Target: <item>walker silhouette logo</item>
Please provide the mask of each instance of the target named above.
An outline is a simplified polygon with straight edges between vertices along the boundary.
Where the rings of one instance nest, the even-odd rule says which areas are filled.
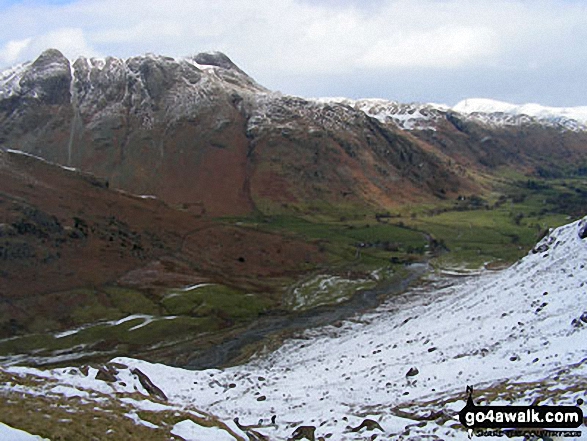
[[[472,386],[467,386],[468,399],[466,405],[459,413],[459,420],[467,429],[482,428],[533,428],[537,429],[558,428],[577,428],[583,423],[583,414],[581,408],[577,406],[476,406],[473,401],[473,390]]]

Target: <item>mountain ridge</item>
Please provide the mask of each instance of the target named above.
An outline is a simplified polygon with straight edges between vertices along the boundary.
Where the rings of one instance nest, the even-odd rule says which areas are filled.
[[[528,174],[553,174],[578,173],[584,168],[587,131],[581,123],[563,116],[552,118],[502,112],[464,114],[441,105],[400,103],[379,99],[307,99],[274,92],[262,87],[219,51],[178,58],[150,54],[123,59],[112,57],[69,60],[54,48],[41,54],[36,60],[0,74],[0,146],[24,151],[60,164],[91,172],[118,188],[137,194],[152,194],[173,205],[211,216],[318,211],[340,206],[386,210],[407,203],[437,201],[462,195],[483,194],[489,190],[485,177],[504,167],[514,166]]]
[[[435,188],[449,187],[442,191],[455,192],[460,179],[410,140],[374,126],[364,114],[339,106],[327,109],[320,106],[309,106],[306,100],[269,92],[241,71],[226,56],[206,54],[179,60],[153,55],[121,59],[89,60],[81,57],[71,64],[56,50],[44,52],[35,62],[22,68],[20,76],[13,72],[4,76],[0,106],[0,144],[60,163],[92,172],[108,180],[113,186],[141,194],[155,194],[172,203],[186,205],[211,214],[243,214],[265,205],[276,206],[315,199],[335,204],[349,198],[353,204],[376,203],[380,199],[389,204],[390,185],[385,182],[384,176],[397,176],[401,181],[398,192],[424,199]],[[398,157],[388,146],[396,142],[411,154]],[[278,149],[289,160],[282,164],[275,161]],[[329,160],[316,162],[316,151],[322,151]],[[268,182],[280,184],[283,191],[273,191]],[[310,167],[300,163],[300,158],[316,163]],[[418,171],[417,164],[425,164],[424,175]],[[340,164],[335,170],[327,166],[327,162]],[[297,174],[314,174],[303,180]],[[329,183],[312,185],[312,179]],[[368,143],[379,147],[376,152]]]

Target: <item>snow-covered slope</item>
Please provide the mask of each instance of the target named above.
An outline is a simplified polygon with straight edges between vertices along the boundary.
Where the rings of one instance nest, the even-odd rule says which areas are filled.
[[[32,435],[24,431],[17,429],[11,427],[0,422],[0,439],[7,441],[42,441],[46,439],[37,436]]]
[[[402,103],[380,99],[367,99],[353,100],[345,98],[318,98],[313,101],[320,103],[345,105],[361,111],[383,123],[388,123],[405,130],[435,130],[440,120],[446,119],[448,114],[456,114],[462,119],[475,121],[491,127],[518,126],[529,124],[533,124],[573,131],[587,131],[587,106],[566,108],[547,107],[536,104],[517,105],[488,99],[470,99],[464,100],[452,107],[441,104],[425,103]]]
[[[551,231],[521,262],[506,270],[463,279],[432,278],[428,283],[392,299],[371,313],[334,326],[309,331],[284,343],[278,351],[260,355],[245,365],[221,370],[189,371],[127,358],[116,359],[118,382],[108,384],[94,379],[96,370],[83,375],[78,369],[63,369],[41,374],[34,370],[12,367],[4,370],[14,374],[26,372],[49,376],[71,387],[124,392],[147,391],[131,369],[140,369],[164,392],[171,407],[195,406],[216,416],[242,435],[232,421],[237,416],[241,425],[250,425],[270,439],[285,440],[300,426],[313,427],[317,438],[343,440],[370,439],[371,435],[384,433],[383,439],[467,439],[467,435],[455,416],[464,405],[466,385],[475,386],[477,400],[492,404],[540,404],[573,405],[586,397],[587,375],[587,218]],[[232,439],[219,432],[208,439]],[[362,423],[373,426],[356,430]],[[188,433],[191,428],[178,427]],[[187,435],[183,439],[200,439]]]
[[[415,103],[407,104],[381,99],[368,99],[352,100],[345,98],[321,98],[314,100],[320,103],[331,104],[339,104],[351,107],[356,110],[359,110],[383,123],[392,124],[404,130],[435,130],[436,122],[443,117],[449,108],[440,104],[421,104]]]
[[[452,110],[468,116],[484,123],[496,125],[519,125],[525,123],[537,123],[550,126],[561,127],[571,130],[587,130],[587,106],[564,108],[548,107],[537,104],[531,104],[517,105],[489,99],[481,99],[467,99],[460,102],[452,108]]]

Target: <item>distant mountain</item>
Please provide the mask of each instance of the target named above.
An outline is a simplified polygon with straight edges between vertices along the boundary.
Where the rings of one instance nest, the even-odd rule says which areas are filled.
[[[573,131],[587,131],[587,106],[567,108],[561,108],[547,107],[536,104],[517,105],[488,99],[469,99],[459,102],[452,110],[468,116],[486,124],[501,125],[519,125],[532,123],[556,127]]]
[[[488,99],[466,99],[451,107],[440,104],[401,103],[382,99],[368,99],[352,100],[345,98],[319,98],[318,102],[344,104],[363,111],[368,115],[377,119],[383,123],[391,123],[405,130],[435,130],[438,125],[449,114],[453,114],[457,117],[474,121],[490,127],[522,126],[537,125],[556,128],[565,131],[583,132],[587,131],[587,106],[582,107],[562,108],[547,107],[536,104],[517,105]]]
[[[572,173],[584,166],[587,137],[583,122],[570,117],[576,114],[570,111],[556,119],[495,110],[500,106],[493,106],[488,113],[475,110],[471,103],[453,108],[429,104],[403,104],[382,100],[306,99],[268,91],[240,69],[223,53],[204,53],[179,59],[155,55],[144,55],[123,60],[114,57],[69,60],[56,50],[47,50],[35,60],[0,73],[0,146],[38,155],[53,162],[91,172],[108,181],[111,186],[139,194],[151,194],[197,214],[225,215],[296,210],[318,210],[337,205],[385,208],[412,201],[428,201],[483,191],[474,174],[507,165],[532,173],[542,170],[558,173]]]

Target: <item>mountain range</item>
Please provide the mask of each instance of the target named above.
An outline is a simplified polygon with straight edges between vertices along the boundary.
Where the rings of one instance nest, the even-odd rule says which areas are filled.
[[[0,73],[0,146],[23,151],[69,167],[74,167],[107,180],[110,186],[141,195],[153,195],[197,214],[216,216],[315,210],[338,204],[384,209],[408,202],[432,201],[464,194],[482,193],[486,184],[477,174],[494,174],[497,169],[511,167],[527,173],[553,175],[577,172],[585,168],[584,146],[587,140],[585,108],[555,109],[536,106],[517,106],[485,100],[466,100],[452,108],[430,104],[403,104],[385,100],[311,99],[289,96],[266,90],[221,53],[204,53],[179,59],[155,55],[136,56],[125,60],[112,57],[69,60],[56,50],[48,50],[32,61]]]

